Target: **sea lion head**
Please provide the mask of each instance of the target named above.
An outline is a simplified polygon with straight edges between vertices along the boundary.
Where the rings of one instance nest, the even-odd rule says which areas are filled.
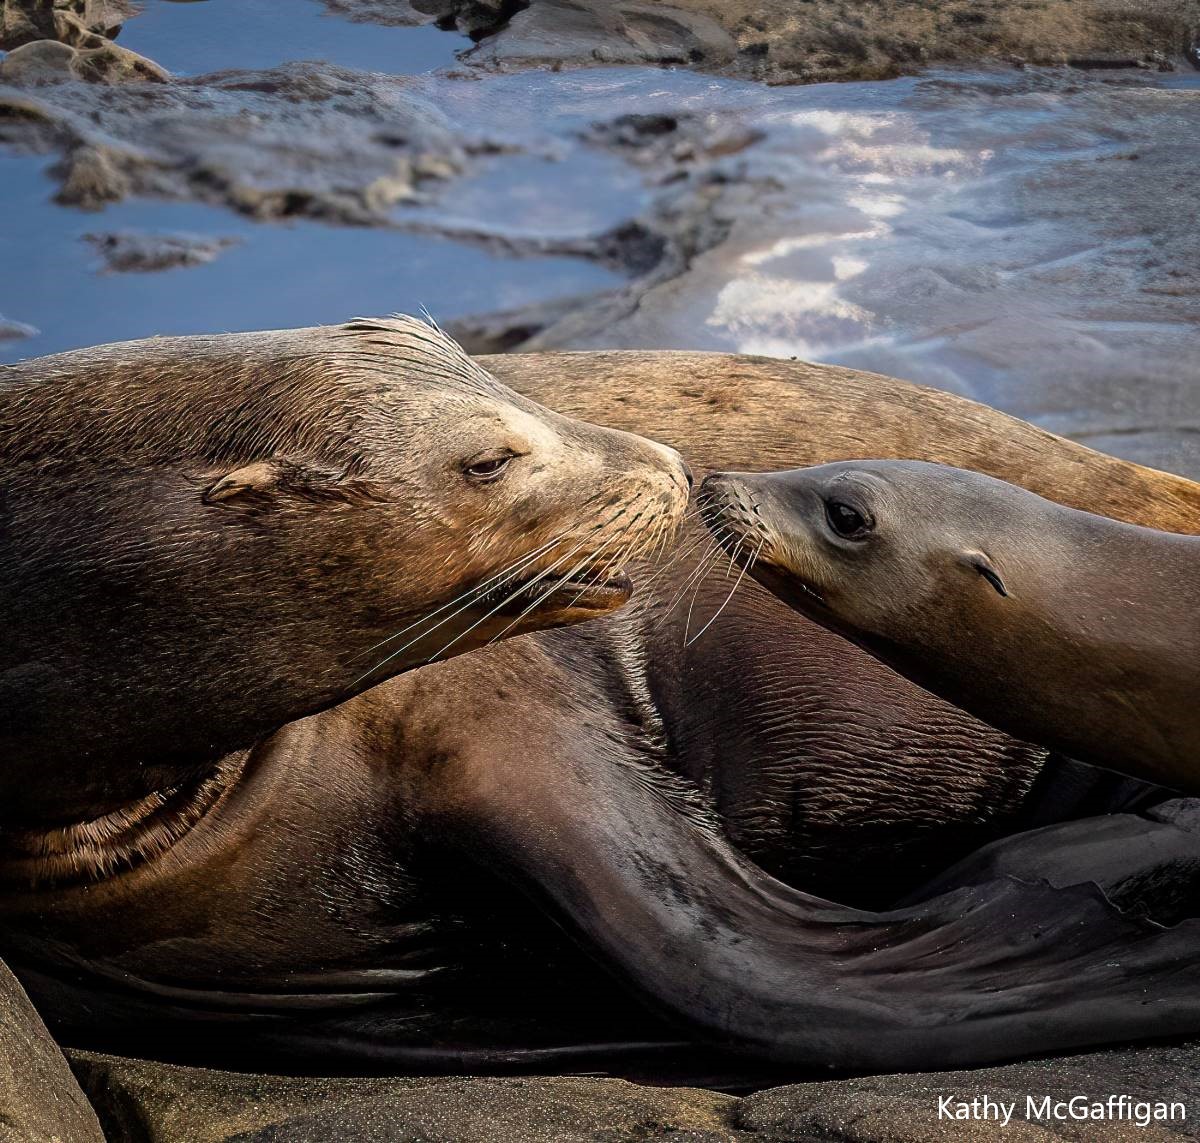
[[[705,480],[698,495],[702,514],[722,545],[758,580],[793,608],[858,641],[912,643],[934,613],[952,621],[967,609],[1001,610],[1010,596],[1005,567],[1018,560],[1006,549],[1004,519],[1015,510],[1011,486],[987,476],[924,462],[857,460],[773,473],[714,473]]]
[[[118,752],[145,760],[144,790],[92,790],[85,809],[146,792],[185,762],[246,744],[286,722],[327,707],[398,672],[508,636],[605,614],[627,601],[632,589],[623,564],[675,530],[687,501],[690,478],[678,454],[648,440],[558,416],[500,384],[438,330],[414,319],[358,320],[342,327],[132,342],[31,360],[0,370],[0,442],[6,557],[0,568],[7,638],[0,654],[0,754],[70,769],[83,753],[98,760]],[[22,795],[15,782],[5,808],[68,810],[41,781]]]

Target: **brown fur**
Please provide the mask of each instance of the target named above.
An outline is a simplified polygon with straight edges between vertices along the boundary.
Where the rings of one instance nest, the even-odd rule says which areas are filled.
[[[691,1019],[683,964],[703,936],[744,918],[736,958],[707,962],[703,1003],[735,1023],[749,987],[756,991],[753,1049],[771,1055],[771,987],[804,984],[787,967],[797,930],[790,891],[751,867],[712,824],[768,869],[802,885],[884,899],[1001,832],[1021,806],[1045,753],[977,723],[746,583],[702,639],[684,648],[687,603],[667,611],[693,566],[687,559],[655,579],[643,568],[633,603],[610,618],[503,644],[396,677],[340,705],[329,693],[286,694],[250,748],[241,779],[166,850],[112,877],[0,894],[5,953],[64,1035],[129,1050],[262,1066],[268,1052],[292,1066],[491,1067],[515,1045],[677,1039],[641,1010],[631,1018],[595,976],[561,977],[544,967],[558,939],[523,894],[683,1021]],[[969,402],[897,381],[828,367],[707,354],[603,353],[491,358],[483,364],[529,399],[678,445],[697,468],[771,469],[853,455],[913,456],[980,468],[1070,503],[1160,527],[1200,532],[1200,487],[1101,455]],[[105,350],[71,357],[76,375],[105,374],[87,405],[162,438],[139,448],[168,472],[175,431],[222,464],[186,486],[197,496],[238,466],[262,460],[245,444],[281,431],[271,408],[292,382],[292,333],[220,340],[197,358],[186,344]],[[273,633],[278,650],[215,625],[205,633],[221,653],[259,668],[307,651],[311,632],[340,631],[362,596],[324,570],[299,585],[278,565],[296,623]],[[118,378],[131,353],[152,353],[169,380],[177,368],[196,381],[188,427],[165,404],[160,419],[126,408]],[[393,572],[370,504],[347,504],[327,516],[307,498],[298,510],[335,550],[350,542],[356,564]],[[234,663],[213,672],[173,669],[191,721],[210,735],[222,731],[221,708],[246,702]],[[380,394],[342,388],[332,367],[323,391],[347,429],[322,455],[338,475],[357,439],[353,417],[381,433]],[[145,796],[145,751],[104,758],[105,781],[132,777],[129,801]],[[136,687],[110,693],[119,720],[145,718],[148,695]],[[730,587],[717,575],[701,584],[694,607],[707,620]],[[65,430],[55,440],[63,474],[80,473],[80,447]],[[44,762],[19,777],[48,796],[62,775]],[[261,407],[254,400],[259,373],[239,364],[244,354],[275,372]],[[234,585],[220,575],[196,582],[197,597],[220,600]],[[194,630],[173,649],[187,661],[207,651]],[[257,610],[259,565],[247,570],[247,614]],[[213,436],[212,410],[246,408]],[[115,502],[127,528],[139,520],[136,501]],[[612,462],[644,446],[612,439]],[[67,821],[93,820],[107,809],[92,793],[91,810]],[[812,1020],[787,1027],[775,1016],[779,1036],[801,1034]],[[1104,1038],[1103,1027],[1072,1034],[1071,1043]],[[24,371],[67,367],[55,358]],[[121,456],[117,433],[104,446]],[[538,512],[566,508],[542,499]]]
[[[845,636],[912,680],[1006,731],[1142,779],[1196,792],[1200,781],[1200,538],[1133,525],[1062,506],[1019,487],[974,472],[921,462],[860,460],[772,473],[712,474],[700,490],[705,517],[736,561],[761,583],[808,617]],[[842,538],[827,520],[827,503],[848,505],[858,514],[853,539]]]

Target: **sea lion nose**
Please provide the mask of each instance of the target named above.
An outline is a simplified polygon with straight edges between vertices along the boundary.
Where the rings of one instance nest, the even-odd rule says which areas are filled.
[[[690,468],[680,453],[675,449],[659,442],[651,441],[652,446],[662,459],[666,461],[672,471],[673,475],[678,474],[683,476],[686,481],[687,489],[690,491],[694,484],[694,478]]]

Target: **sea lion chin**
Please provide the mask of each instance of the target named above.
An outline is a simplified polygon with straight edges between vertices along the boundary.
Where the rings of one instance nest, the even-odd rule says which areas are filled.
[[[294,718],[325,709],[397,673],[516,634],[604,615],[627,602],[634,588],[624,565],[674,532],[687,501],[690,477],[677,452],[639,437],[560,416],[503,386],[434,327],[400,317],[324,328],[133,342],[68,353],[7,367],[0,386],[0,440],[5,458],[2,493],[10,543],[0,571],[6,637],[0,655],[2,818],[15,825],[96,820],[182,782]],[[31,780],[50,771],[54,784]]]

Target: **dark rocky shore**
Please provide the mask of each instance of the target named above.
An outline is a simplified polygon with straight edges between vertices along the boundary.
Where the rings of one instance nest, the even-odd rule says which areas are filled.
[[[1079,96],[1079,76],[1108,68],[1090,107],[1111,127],[1112,139],[1018,185],[1029,219],[1078,214],[1080,243],[995,272],[970,266],[900,269],[829,311],[829,321],[847,322],[882,290],[914,311],[939,305],[960,309],[982,397],[1096,446],[1199,477],[1200,383],[1177,368],[1200,300],[1194,112],[1169,111],[1177,131],[1138,138],[1137,115],[1163,112],[1167,95],[1150,84],[1167,69],[1196,64],[1200,0],[677,0],[674,4],[596,0],[324,0],[331,18],[398,27],[434,20],[476,41],[458,66],[463,82],[529,67],[568,69],[616,64],[671,65],[775,85],[898,77],[941,62],[1000,64],[1000,98],[1033,109]],[[599,116],[574,134],[580,148],[630,165],[644,178],[645,202],[635,215],[595,234],[533,234],[396,208],[432,207],[494,154],[538,156],[542,142],[470,124],[428,99],[413,79],[312,62],[180,77],[122,44],[121,26],[135,10],[123,0],[5,0],[0,26],[0,142],[20,153],[51,156],[57,202],[92,213],[132,198],[207,204],[253,221],[314,220],[331,226],[425,233],[516,255],[587,258],[626,279],[614,288],[462,317],[451,326],[472,350],[662,344],[690,314],[687,301],[726,282],[728,261],[754,249],[764,220],[785,216],[795,195],[781,163],[795,136],[773,151],[750,114],[685,109]],[[897,1143],[992,1138],[1016,1141],[1194,1139],[1200,1108],[1200,1048],[1168,1045],[1108,1051],[961,1073],[872,1077],[778,1087],[740,1097],[689,1088],[652,1088],[601,1078],[304,1079],[242,1075],[70,1052],[65,1060],[11,976],[0,965],[0,1142],[114,1140],[327,1142],[359,1139],[452,1141],[629,1140]],[[1139,1127],[1130,1121],[960,1122],[938,1117],[939,1095],[968,1100],[985,1092],[995,1101],[1127,1094],[1136,1100],[1184,1102],[1192,1120]],[[234,256],[237,238],[110,228],[94,217],[86,237],[107,274],[154,273]],[[1069,356],[1039,351],[1036,325],[1056,305],[1080,331]],[[988,93],[949,77],[913,94],[914,107],[935,93],[964,114]],[[834,234],[858,234],[879,221],[865,205],[846,210],[831,198],[822,220]],[[1010,298],[1015,324],[999,325],[974,310],[980,290]],[[1142,338],[1146,374],[1132,387],[1113,346]],[[987,243],[1006,224],[998,209],[968,220]],[[0,342],[38,333],[13,312],[0,319]],[[1083,128],[1073,124],[1035,144],[1070,150]],[[1027,386],[1004,390],[997,378],[1016,354]],[[1156,165],[1159,195],[1141,194],[1136,166]],[[1072,260],[1099,249],[1078,281],[1067,278]],[[876,356],[865,366],[901,370]],[[1066,185],[1071,208],[1056,205]]]
[[[802,0],[676,0],[670,5],[624,0],[416,0],[413,6],[482,40],[473,61],[489,66],[577,66],[590,63],[679,63],[780,84],[892,78],[934,63],[1005,60],[1047,65],[1158,67],[1195,48],[1198,8],[1188,0],[1030,0],[1021,4],[1005,0]]]

